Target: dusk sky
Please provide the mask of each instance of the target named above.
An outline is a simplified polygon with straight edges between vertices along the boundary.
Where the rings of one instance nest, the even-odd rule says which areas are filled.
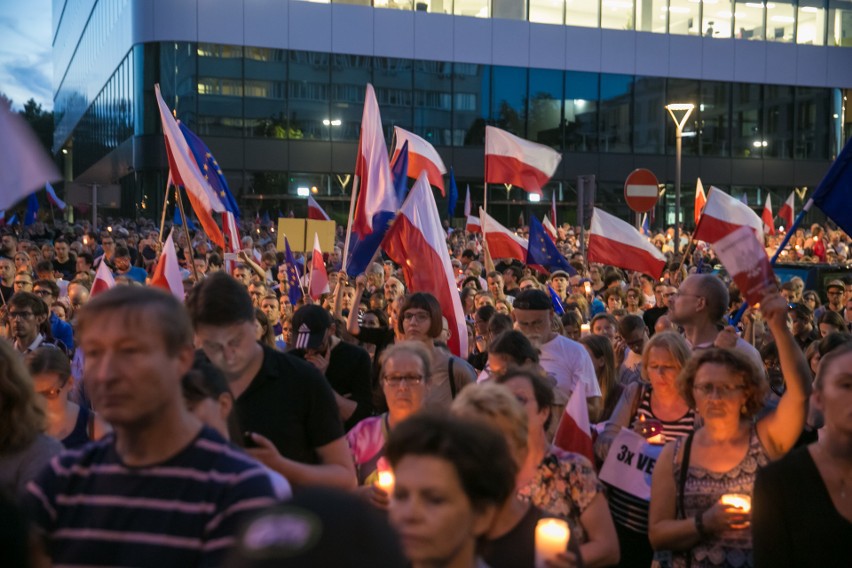
[[[13,101],[14,107],[19,110],[28,99],[33,98],[47,110],[53,110],[52,91],[51,16],[52,0],[0,0],[0,62],[0,91]]]

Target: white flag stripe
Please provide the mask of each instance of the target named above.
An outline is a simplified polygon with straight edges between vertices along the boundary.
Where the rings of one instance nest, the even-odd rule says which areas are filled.
[[[498,155],[518,159],[544,173],[549,177],[553,175],[561,160],[562,156],[550,147],[525,140],[492,126],[486,126],[485,154]]]

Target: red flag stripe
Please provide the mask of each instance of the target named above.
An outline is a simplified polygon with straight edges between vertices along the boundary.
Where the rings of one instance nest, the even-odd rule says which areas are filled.
[[[531,193],[542,194],[541,187],[549,181],[550,176],[514,157],[487,154],[485,158],[486,168],[486,183],[508,183],[522,188]]]

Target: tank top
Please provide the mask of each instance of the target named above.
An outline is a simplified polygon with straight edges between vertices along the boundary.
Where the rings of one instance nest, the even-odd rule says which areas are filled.
[[[94,418],[94,415],[87,407],[80,405],[78,415],[72,431],[60,441],[66,449],[73,449],[84,445],[92,440],[91,435]]]
[[[684,487],[684,518],[691,518],[700,512],[704,512],[716,503],[722,495],[733,493],[752,495],[757,471],[770,462],[769,457],[760,441],[754,426],[752,425],[748,451],[741,462],[726,472],[715,472],[696,466],[689,466]],[[752,533],[750,529],[727,531],[700,542],[689,551],[673,553],[673,567],[678,568],[687,566],[687,554],[692,555],[691,568],[728,566],[742,568],[754,566],[753,556]],[[674,477],[676,485],[680,477],[681,464],[675,458],[674,469]],[[683,440],[679,439],[676,443],[674,455],[678,457]]]
[[[648,529],[649,504],[650,503],[609,485],[608,490],[610,508],[615,522],[628,529],[636,532],[647,533]],[[641,390],[639,405],[629,427],[632,428],[640,416],[644,416],[646,420],[653,419],[662,423],[663,433],[667,441],[684,438],[694,431],[695,414],[693,409],[689,409],[686,414],[676,420],[668,421],[662,420],[654,414],[651,405],[652,387],[649,385]]]

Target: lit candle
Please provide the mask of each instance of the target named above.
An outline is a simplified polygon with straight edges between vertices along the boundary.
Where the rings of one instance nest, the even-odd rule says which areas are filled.
[[[544,568],[547,560],[554,560],[557,555],[566,551],[570,535],[570,530],[566,521],[561,519],[549,518],[539,519],[536,526],[535,541],[535,568]]]
[[[651,444],[662,445],[666,443],[665,437],[662,433],[651,436],[646,441]]]
[[[589,335],[590,331],[590,324],[583,323],[582,325],[581,323],[581,336],[585,336]]]
[[[751,508],[751,496],[744,494],[727,494],[722,496],[721,501],[722,504],[734,507],[741,510],[744,513],[749,513]]]
[[[395,480],[393,473],[390,471],[379,471],[378,474],[378,478],[376,482],[376,486],[384,491],[389,494],[393,491]]]

